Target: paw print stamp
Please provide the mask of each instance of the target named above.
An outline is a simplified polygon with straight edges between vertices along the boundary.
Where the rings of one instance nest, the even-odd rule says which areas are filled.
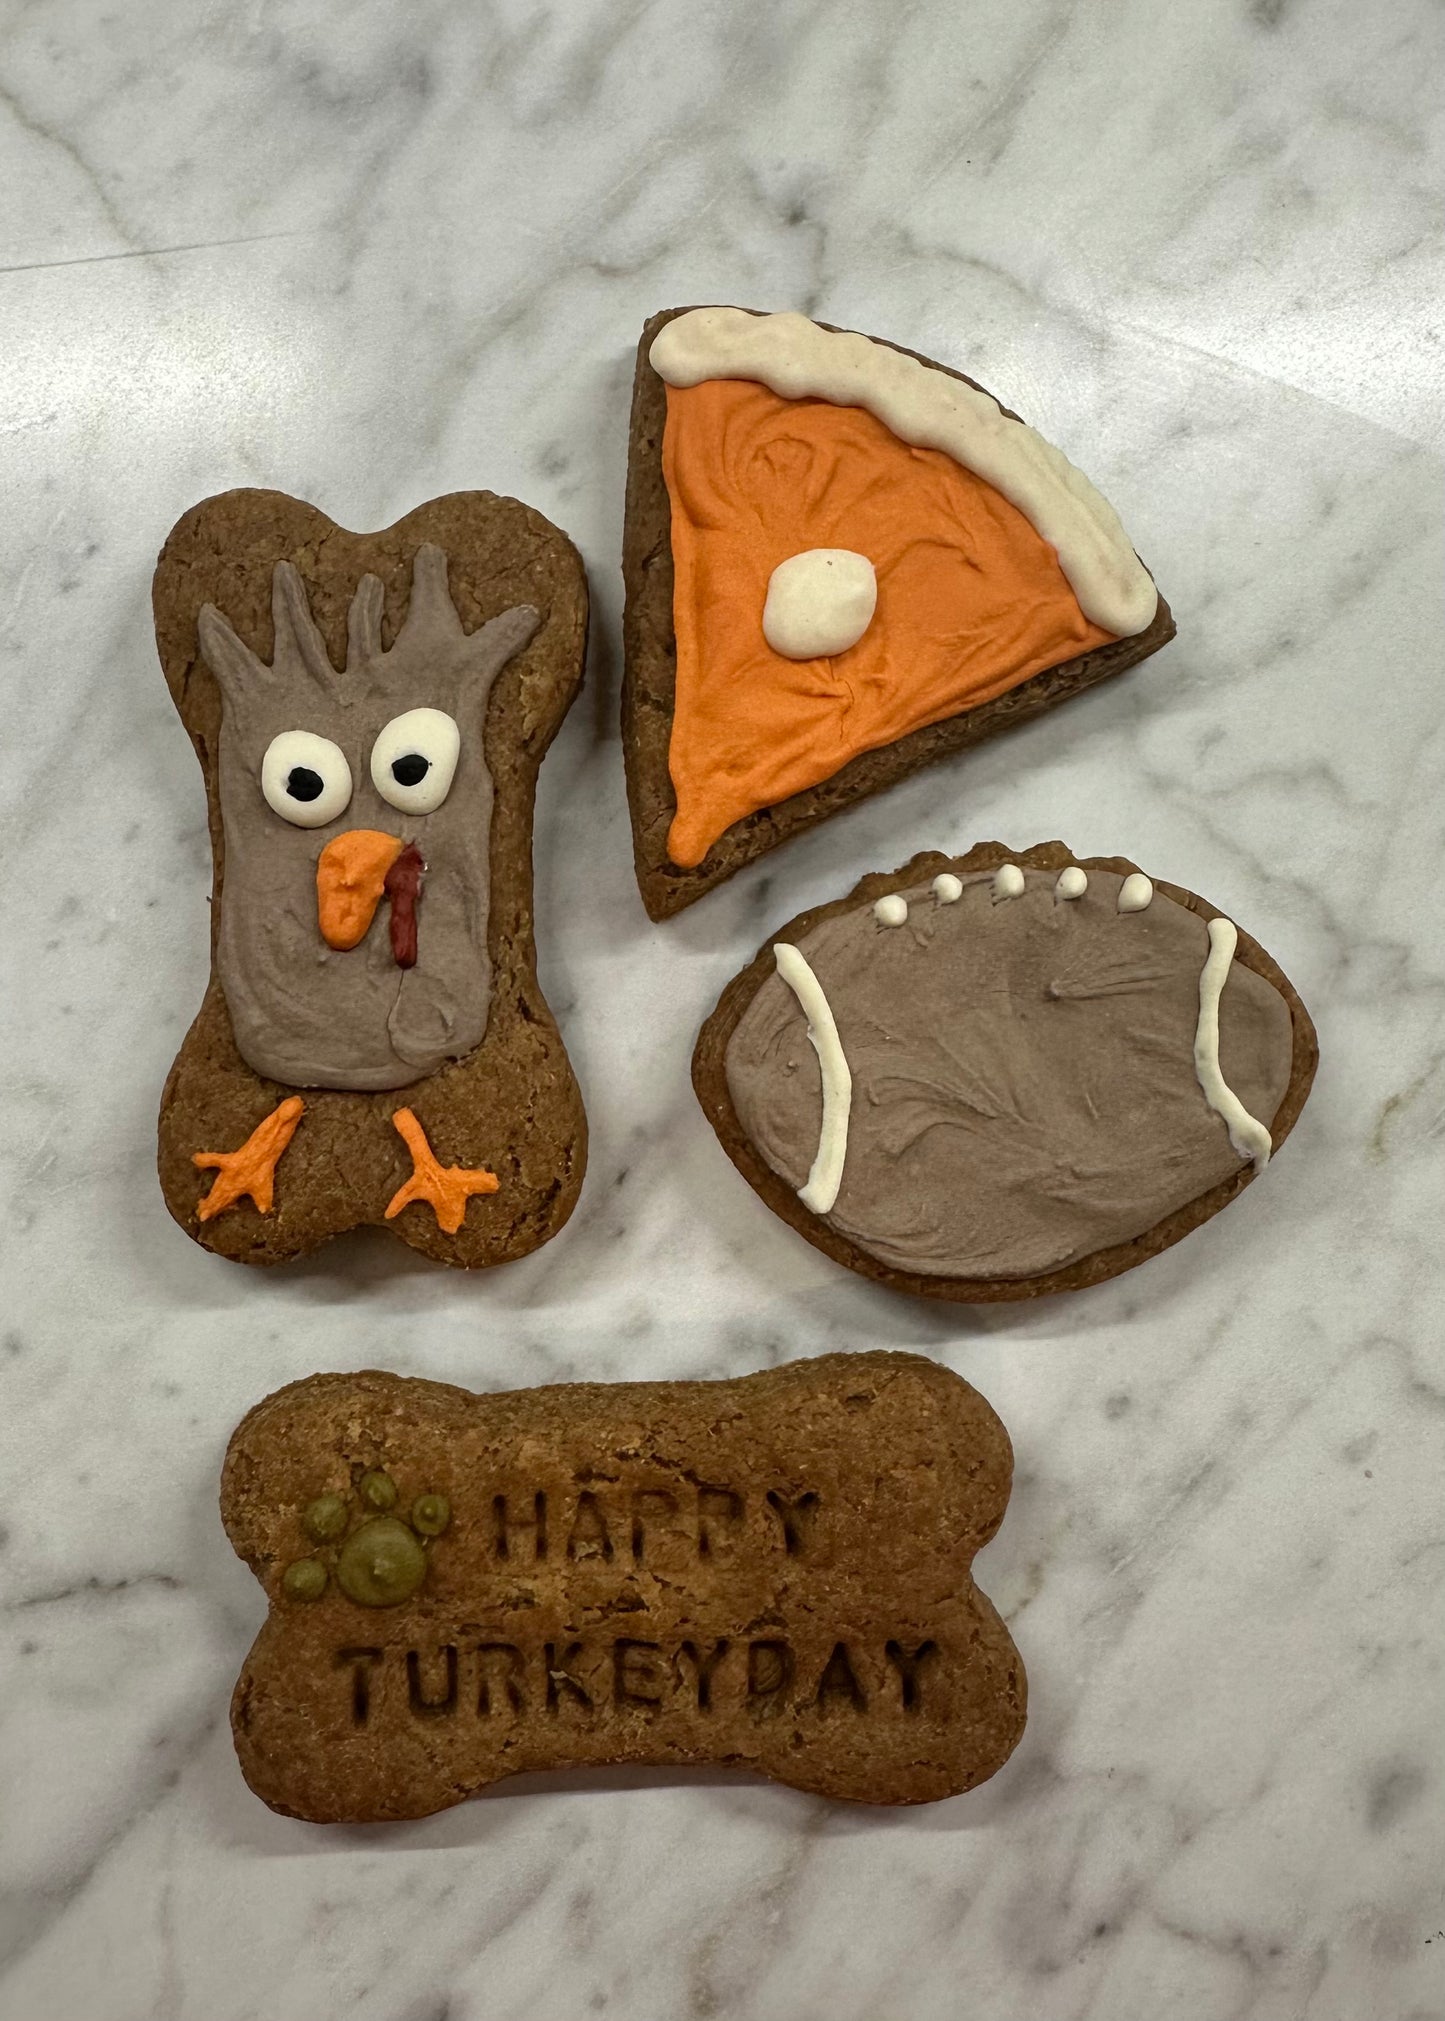
[[[419,1494],[405,1514],[398,1512],[398,1490],[389,1473],[375,1468],[362,1474],[351,1497],[327,1492],[308,1503],[302,1514],[302,1528],[315,1550],[287,1564],[280,1585],[286,1600],[305,1604],[319,1600],[332,1582],[356,1605],[372,1608],[394,1607],[412,1597],[424,1583],[430,1546],[449,1528],[452,1510],[446,1496],[436,1493]]]

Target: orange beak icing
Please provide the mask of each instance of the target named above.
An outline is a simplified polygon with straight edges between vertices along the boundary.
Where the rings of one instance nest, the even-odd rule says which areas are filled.
[[[352,829],[334,838],[323,850],[317,864],[317,894],[319,930],[329,946],[340,951],[355,948],[366,936],[383,892],[386,875],[405,847],[402,841],[384,832]]]

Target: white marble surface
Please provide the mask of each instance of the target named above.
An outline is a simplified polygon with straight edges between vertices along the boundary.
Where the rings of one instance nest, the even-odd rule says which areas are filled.
[[[6,2021],[571,2021],[571,2016],[758,2021],[1422,2021],[1445,2014],[1442,1872],[1442,818],[1439,171],[1429,152],[1442,16],[1427,0],[793,3],[788,0],[410,0],[151,0],[0,0],[0,949],[0,1186],[0,2013]],[[915,1813],[862,1815],[759,1784],[608,1775],[511,1790],[407,1829],[324,1831],[273,1818],[239,1781],[225,1707],[262,1598],[220,1533],[214,1487],[227,1432],[251,1401],[301,1372],[379,1363],[487,1387],[574,1376],[723,1375],[824,1347],[918,1347],[969,1376],[1004,1415],[1019,1457],[1010,1516],[978,1566],[1029,1663],[1032,1719],[1016,1758],[982,1792]],[[283,486],[364,527],[457,485],[517,491],[572,531],[591,567],[598,619],[592,678],[543,773],[538,850],[542,969],[586,1089],[594,1147],[580,1212],[555,1245],[505,1272],[466,1281],[362,1237],[273,1276],[211,1260],[169,1223],[151,1171],[157,1092],[204,983],[208,870],[199,775],[161,683],[148,627],[148,568],[169,524],[199,495],[247,481]],[[655,306],[707,298],[791,306],[892,335],[975,372],[1071,451],[1115,502],[1177,610],[1180,640],[1149,667],[792,845],[666,929],[648,926],[632,886],[616,721],[625,396],[637,325]],[[1262,935],[1315,1010],[1326,1066],[1295,1140],[1248,1200],[1139,1273],[1074,1300],[972,1314],[899,1300],[835,1269],[769,1216],[726,1165],[690,1095],[685,1064],[699,1016],[770,923],[915,849],[991,836],[1121,852],[1211,895]]]

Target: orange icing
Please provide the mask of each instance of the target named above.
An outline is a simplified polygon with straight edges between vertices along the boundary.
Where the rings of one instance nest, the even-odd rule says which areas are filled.
[[[411,1152],[414,1170],[412,1176],[394,1194],[385,1211],[385,1219],[395,1218],[410,1202],[421,1201],[432,1206],[441,1230],[454,1235],[462,1226],[469,1198],[475,1194],[490,1194],[499,1190],[499,1181],[490,1171],[440,1165],[420,1123],[409,1107],[395,1111],[392,1120]]]
[[[319,928],[328,945],[339,950],[353,949],[365,938],[383,892],[386,875],[403,851],[403,841],[383,832],[360,829],[343,832],[326,845],[317,862],[317,895]]]
[[[750,381],[713,380],[688,388],[668,387],[662,465],[670,499],[677,671],[669,763],[678,807],[667,846],[673,862],[691,868],[734,821],[828,779],[853,757],[985,701],[1114,637],[1086,620],[1049,544],[1000,493],[940,451],[909,448],[866,410],[807,399],[789,401]],[[815,547],[853,549],[872,560],[879,584],[876,617],[857,645],[834,657],[792,662],[771,650],[762,633],[762,616],[770,575],[783,559]]]
[[[269,1214],[273,1204],[275,1167],[292,1138],[305,1106],[300,1097],[292,1096],[283,1100],[234,1153],[200,1152],[193,1154],[193,1164],[199,1169],[215,1169],[219,1175],[196,1208],[198,1219],[204,1223],[248,1194],[261,1214]]]

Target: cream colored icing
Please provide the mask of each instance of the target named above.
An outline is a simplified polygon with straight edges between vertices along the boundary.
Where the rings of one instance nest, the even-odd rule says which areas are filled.
[[[808,1037],[818,1058],[822,1081],[822,1118],[817,1148],[806,1183],[798,1189],[798,1197],[813,1213],[826,1214],[833,1208],[841,1183],[846,1155],[852,1086],[851,1076],[830,1005],[808,962],[794,945],[779,942],[774,949],[777,972],[797,998],[807,1020]]]
[[[1088,876],[1080,866],[1067,866],[1060,874],[1055,885],[1055,897],[1067,901],[1077,900],[1084,895],[1088,887]]]
[[[1025,888],[1024,874],[1020,866],[1005,862],[995,873],[992,886],[993,895],[996,900],[1009,900],[1021,896]]]
[[[872,562],[864,555],[848,549],[811,548],[780,563],[770,578],[762,619],[763,633],[772,649],[788,659],[802,660],[839,655],[855,645],[871,624],[877,605],[877,578]]]
[[[1119,892],[1117,906],[1119,912],[1125,914],[1139,912],[1148,908],[1153,900],[1154,890],[1151,880],[1143,873],[1133,872],[1125,878]]]
[[[1231,969],[1238,941],[1237,928],[1222,916],[1208,922],[1209,954],[1199,978],[1199,1013],[1194,1046],[1195,1071],[1209,1107],[1225,1122],[1231,1144],[1239,1157],[1251,1159],[1257,1171],[1268,1165],[1272,1150],[1272,1140],[1267,1127],[1250,1113],[1225,1081],[1219,1059],[1219,1001]]]
[[[906,900],[897,894],[889,894],[879,899],[873,907],[874,915],[879,924],[888,927],[897,927],[905,924],[908,916],[908,908]]]
[[[667,323],[650,346],[649,361],[666,383],[680,388],[719,378],[753,380],[787,399],[815,398],[865,409],[910,446],[940,450],[991,485],[1014,505],[1054,549],[1082,610],[1092,622],[1122,637],[1146,630],[1158,607],[1155,586],[1130,544],[1116,513],[1086,477],[1029,425],[1007,417],[993,397],[951,375],[858,333],[826,331],[797,312],[758,316],[730,306],[693,309]]]
[[[953,873],[942,873],[933,879],[932,890],[939,903],[950,904],[958,901],[963,891],[962,881]]]

